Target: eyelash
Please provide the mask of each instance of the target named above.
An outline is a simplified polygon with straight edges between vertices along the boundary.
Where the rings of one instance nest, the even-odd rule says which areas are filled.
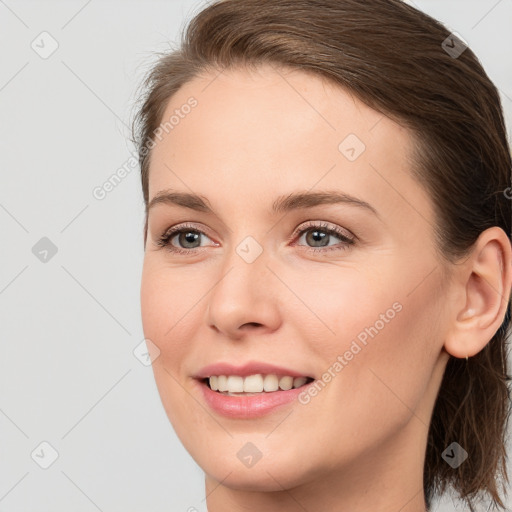
[[[324,232],[330,235],[334,235],[341,239],[341,247],[337,246],[332,247],[328,246],[320,248],[310,247],[305,246],[307,251],[316,253],[321,252],[325,252],[335,250],[345,250],[355,243],[355,239],[350,238],[343,233],[339,228],[331,227],[326,223],[316,223],[312,221],[299,231],[294,233],[289,240],[296,238],[300,239],[304,233],[315,230]],[[188,255],[202,251],[204,248],[185,249],[172,246],[170,243],[171,239],[178,234],[192,232],[207,236],[204,232],[189,224],[181,224],[181,225],[173,227],[168,230],[160,237],[156,243],[157,246],[164,247],[172,253]]]

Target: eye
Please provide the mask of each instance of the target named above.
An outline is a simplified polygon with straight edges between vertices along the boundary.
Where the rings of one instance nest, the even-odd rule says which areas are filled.
[[[347,231],[333,225],[316,221],[310,221],[299,230],[295,232],[291,239],[292,240],[298,236],[298,242],[304,237],[307,244],[313,245],[305,248],[307,251],[318,252],[325,252],[335,250],[344,250],[355,243],[355,237]],[[205,246],[200,244],[203,237],[208,238],[206,234],[193,225],[182,224],[169,229],[160,237],[156,243],[157,246],[166,248],[171,252],[178,254],[188,254],[197,253],[203,250]],[[341,240],[341,243],[333,245],[329,243],[334,238]],[[177,247],[173,242],[174,238],[181,247]],[[301,243],[297,245],[304,247]],[[214,246],[219,246],[215,242]]]
[[[201,246],[201,237],[208,237],[204,232],[191,225],[184,224],[171,228],[164,233],[158,240],[156,244],[161,247],[165,247],[172,252],[182,254],[189,254],[192,252],[199,252],[196,250],[205,246]],[[181,247],[176,247],[171,241],[176,238]]]
[[[304,238],[307,244],[312,244],[312,246],[306,247],[306,250],[316,252],[324,252],[334,250],[344,250],[355,243],[355,238],[347,231],[335,226],[331,226],[326,223],[322,223],[311,221],[297,233],[300,235],[298,241]],[[334,238],[332,237],[340,239],[342,242],[334,245],[328,243]]]

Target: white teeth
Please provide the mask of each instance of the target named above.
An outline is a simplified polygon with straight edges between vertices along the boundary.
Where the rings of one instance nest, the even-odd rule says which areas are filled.
[[[243,377],[239,376],[228,376],[227,379],[227,391],[232,392],[243,392],[244,390],[244,381]]]
[[[243,388],[243,392],[250,392],[254,393],[258,392],[262,392],[264,388],[264,383],[263,378],[261,374],[258,374],[249,376],[244,379]]]
[[[218,376],[217,381],[218,391],[223,392],[228,391],[227,382],[227,377],[225,376]]]
[[[264,380],[263,383],[264,390],[267,392],[271,392],[276,391],[279,389],[279,381],[277,376],[275,375],[266,375]]]
[[[283,376],[279,381],[279,387],[283,390],[288,390],[292,388],[293,386],[293,377],[287,376]]]
[[[303,386],[309,380],[305,377],[278,376],[274,374],[263,375],[261,374],[255,374],[245,377],[234,375],[225,376],[227,375],[211,376],[209,379],[210,388],[214,391],[233,393],[250,393],[273,392],[280,390],[284,391]]]
[[[307,382],[307,378],[305,377],[296,377],[293,382],[293,387],[296,388],[300,387],[306,383]]]

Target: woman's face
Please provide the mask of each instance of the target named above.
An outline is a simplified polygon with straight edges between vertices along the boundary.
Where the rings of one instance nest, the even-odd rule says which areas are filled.
[[[443,347],[450,293],[434,248],[434,211],[426,191],[411,177],[412,140],[406,130],[342,90],[306,73],[261,67],[257,71],[235,70],[208,74],[185,85],[170,101],[161,123],[174,117],[152,151],[149,181],[150,206],[141,291],[143,333],[161,351],[152,366],[164,408],[182,443],[210,478],[233,488],[268,490],[289,488],[338,473],[346,486],[396,463],[399,456],[405,478],[422,485],[423,456],[430,416],[448,356]],[[227,376],[213,379],[213,386],[228,387],[232,394],[211,390],[204,381],[209,376]],[[198,194],[207,207],[189,197]],[[184,230],[169,235],[170,227]],[[239,395],[244,388],[256,392]]]

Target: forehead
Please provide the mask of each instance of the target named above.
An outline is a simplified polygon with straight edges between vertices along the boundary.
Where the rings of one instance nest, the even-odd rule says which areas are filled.
[[[203,194],[220,203],[228,200],[242,208],[254,202],[256,198],[271,198],[294,190],[337,189],[352,195],[362,196],[385,209],[404,214],[413,205],[429,216],[430,204],[424,190],[412,177],[410,171],[413,140],[405,128],[364,104],[348,91],[312,74],[262,66],[253,70],[242,69],[208,73],[184,85],[171,99],[162,118],[162,125],[174,115],[172,127],[165,130],[152,151],[149,184],[149,199],[161,190],[171,188]],[[196,105],[191,108],[185,107],[192,99]]]

